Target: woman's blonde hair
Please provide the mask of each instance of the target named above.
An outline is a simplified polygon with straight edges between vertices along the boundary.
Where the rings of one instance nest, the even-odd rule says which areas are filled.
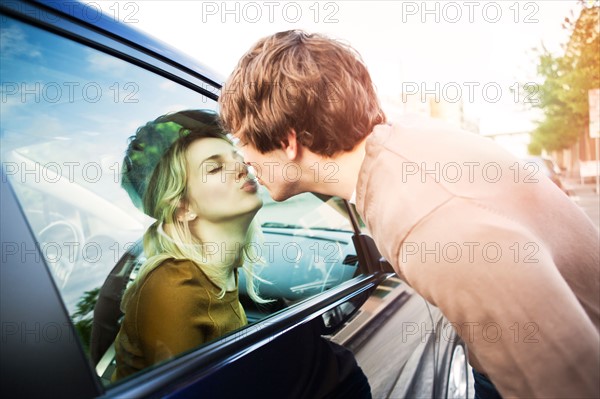
[[[178,220],[176,215],[181,205],[185,201],[188,176],[186,152],[190,145],[197,140],[210,137],[222,139],[233,145],[224,133],[213,124],[212,128],[181,129],[180,136],[169,148],[160,159],[147,185],[143,199],[143,211],[156,220],[147,230],[144,236],[144,251],[147,257],[133,283],[125,291],[121,304],[122,311],[126,308],[127,303],[148,274],[166,260],[191,260],[200,268],[215,285],[221,288],[218,298],[225,296],[227,279],[235,267],[241,266],[247,275],[246,284],[248,294],[254,302],[263,303],[267,302],[256,293],[255,280],[262,280],[252,272],[254,263],[263,263],[251,238],[257,237],[260,232],[257,222],[252,222],[247,232],[245,241],[240,246],[241,264],[217,265],[208,262],[204,244],[193,237],[187,222]],[[168,235],[162,229],[163,224],[168,224],[173,227]]]

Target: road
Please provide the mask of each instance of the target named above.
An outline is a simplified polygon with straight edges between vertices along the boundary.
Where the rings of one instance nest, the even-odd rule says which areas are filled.
[[[567,187],[574,202],[587,214],[597,227],[600,227],[600,196],[595,191],[595,184],[591,183],[581,185],[579,181],[575,180],[569,180],[567,183]]]
[[[334,341],[344,345],[353,351],[359,364],[367,376],[371,387],[373,398],[395,398],[414,397],[429,391],[437,383],[445,384],[447,377],[438,375],[434,383],[434,371],[438,353],[433,344],[434,322],[442,317],[439,309],[427,304],[424,299],[397,278],[391,278],[379,288],[361,308],[358,314],[348,326],[334,337]],[[438,335],[436,346],[445,347],[452,344],[454,336],[449,330]],[[470,366],[467,377],[469,399],[474,398],[474,389]],[[388,364],[381,359],[395,359],[394,364]]]

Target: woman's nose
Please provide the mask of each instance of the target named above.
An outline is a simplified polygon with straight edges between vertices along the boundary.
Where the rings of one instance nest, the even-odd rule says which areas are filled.
[[[255,180],[257,179],[257,175],[256,170],[252,164],[246,162],[242,162],[242,170],[238,175],[238,179],[245,178],[243,179],[250,180]]]
[[[249,173],[248,166],[246,163],[242,162],[237,162],[236,165],[236,169],[238,170],[237,179],[247,178],[245,177],[248,176]]]

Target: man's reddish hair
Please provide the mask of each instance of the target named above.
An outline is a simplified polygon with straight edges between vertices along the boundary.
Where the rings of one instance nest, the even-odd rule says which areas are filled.
[[[278,33],[260,40],[243,57],[224,86],[219,100],[221,119],[224,129],[231,132],[244,142],[248,142],[263,153],[282,147],[281,143],[287,143],[287,138],[292,128],[296,132],[298,142],[318,155],[329,156],[351,150],[371,132],[375,125],[385,123],[385,115],[381,108],[370,76],[359,54],[349,46],[318,34],[308,34],[297,29]]]

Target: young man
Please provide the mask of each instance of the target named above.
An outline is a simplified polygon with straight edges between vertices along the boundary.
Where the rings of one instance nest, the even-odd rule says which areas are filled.
[[[366,67],[354,49],[326,37],[289,30],[260,40],[241,60],[224,87],[220,101],[223,125],[239,139],[246,161],[256,167],[261,182],[278,202],[305,191],[338,196],[355,202],[382,255],[391,262],[397,274],[434,305],[438,306],[468,346],[470,363],[475,369],[477,395],[494,395],[490,379],[503,397],[599,397],[600,353],[600,254],[598,230],[573,202],[530,164],[524,164],[483,137],[414,118],[392,125],[387,125]]]

